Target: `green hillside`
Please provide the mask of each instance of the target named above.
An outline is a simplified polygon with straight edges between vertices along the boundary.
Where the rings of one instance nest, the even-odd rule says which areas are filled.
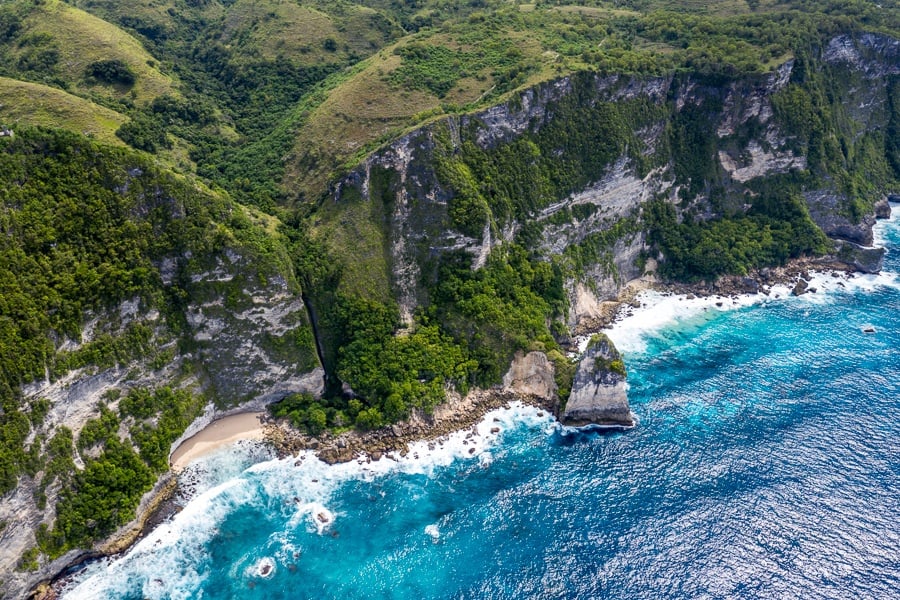
[[[146,105],[156,96],[178,93],[173,79],[159,70],[155,59],[138,40],[110,23],[57,0],[47,0],[40,2],[15,1],[2,7],[6,33],[2,38],[3,75],[50,84],[105,103]],[[106,75],[94,71],[93,66],[102,61],[116,61],[123,66],[121,73]]]
[[[0,122],[8,126],[14,126],[20,123],[65,129],[70,131],[82,133],[104,143],[115,145],[124,145],[123,141],[115,136],[115,132],[127,119],[119,113],[58,89],[39,84],[0,77]]]
[[[854,20],[874,30],[897,31],[897,10],[882,10],[869,3],[858,3],[855,17],[848,17],[841,3],[749,2],[724,3],[670,2],[636,2],[613,5],[600,2],[575,5],[515,4],[495,1],[468,15],[410,35],[360,64],[357,71],[337,84],[314,107],[305,106],[292,117],[300,124],[286,167],[285,184],[287,196],[314,199],[321,195],[330,179],[382,143],[439,115],[465,113],[508,99],[513,91],[580,71],[656,75],[674,72],[696,72],[723,77],[769,72],[794,56],[794,52],[845,28]]]

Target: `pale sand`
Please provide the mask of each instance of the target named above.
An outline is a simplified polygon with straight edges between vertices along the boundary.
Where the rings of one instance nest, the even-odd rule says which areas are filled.
[[[174,471],[179,471],[196,459],[226,445],[232,444],[241,440],[259,440],[264,438],[264,429],[259,417],[265,414],[262,412],[249,412],[224,417],[211,423],[199,432],[182,443],[170,457],[170,463]]]

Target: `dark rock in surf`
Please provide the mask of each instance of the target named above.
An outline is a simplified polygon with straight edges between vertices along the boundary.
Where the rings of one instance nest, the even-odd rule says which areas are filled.
[[[889,197],[883,197],[874,204],[875,215],[877,219],[888,219],[891,215],[891,208],[890,201],[894,201],[896,202],[900,201],[900,196],[893,195]]]

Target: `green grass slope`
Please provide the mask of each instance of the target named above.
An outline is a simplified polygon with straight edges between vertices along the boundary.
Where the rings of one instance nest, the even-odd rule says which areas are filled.
[[[352,73],[339,73],[317,99],[306,97],[292,116],[297,132],[292,152],[286,158],[284,185],[288,197],[315,200],[323,194],[328,183],[379,145],[439,115],[479,110],[509,98],[513,91],[581,71],[633,74],[699,73],[713,77],[732,77],[771,71],[811,43],[818,44],[834,33],[861,26],[877,31],[897,31],[897,10],[881,9],[871,2],[859,2],[849,18],[844,6],[835,2],[746,2],[742,0],[702,7],[691,1],[646,0],[619,3],[589,2],[574,4],[514,4],[498,0],[479,3],[480,9],[457,17],[445,18],[449,9],[441,1],[423,4],[446,19],[410,34],[357,65]],[[424,13],[400,13],[396,17],[408,26]]]
[[[27,124],[51,128],[59,128],[82,133],[104,143],[114,145],[125,145],[114,133],[127,119],[119,113],[63,91],[44,85],[0,77],[0,121],[6,125]]]
[[[179,95],[175,81],[157,68],[157,61],[136,39],[110,23],[57,0],[46,0],[39,3],[17,1],[3,7],[4,21],[16,23],[15,29],[0,37],[3,62],[2,74],[18,79],[41,82],[65,89],[77,95],[107,102],[124,102],[145,105],[162,94]],[[94,62],[117,60],[128,67],[133,77],[133,83],[112,83],[92,78],[88,69]]]

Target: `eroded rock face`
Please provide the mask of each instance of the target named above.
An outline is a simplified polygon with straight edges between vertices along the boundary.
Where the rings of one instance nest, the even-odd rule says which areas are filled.
[[[833,239],[846,241],[863,246],[871,246],[873,239],[872,227],[875,222],[875,213],[864,215],[859,220],[855,221],[845,214],[843,207],[846,202],[842,195],[830,190],[812,190],[804,193],[811,218],[823,231],[827,236]]]
[[[867,248],[851,242],[847,242],[838,240],[836,243],[836,257],[843,263],[859,272],[870,274],[878,273],[882,270],[885,252],[885,248]]]
[[[804,144],[784,127],[775,110],[772,98],[790,84],[796,61],[788,60],[769,74],[741,78],[713,85],[701,78],[676,76],[650,77],[606,75],[561,78],[521,92],[515,99],[473,114],[448,117],[407,134],[369,156],[365,162],[334,185],[336,200],[347,194],[367,201],[385,216],[381,242],[387,250],[387,268],[377,272],[380,283],[397,301],[403,322],[409,325],[416,310],[431,303],[427,282],[434,282],[442,256],[462,251],[471,256],[473,270],[483,267],[491,250],[514,239],[529,226],[540,225],[540,234],[530,241],[536,253],[547,260],[605,236],[592,259],[580,265],[580,275],[566,282],[569,291],[586,284],[599,301],[614,299],[629,281],[648,273],[646,259],[651,254],[641,208],[650,200],[664,199],[704,220],[719,218],[723,212],[702,193],[687,198],[668,149],[670,115],[694,107],[707,111],[716,137],[713,159],[726,177],[716,183],[727,187],[731,211],[747,211],[751,205],[738,202],[748,183],[810,167]],[[541,131],[563,115],[559,106],[577,96],[587,112],[601,104],[638,100],[667,109],[632,132],[642,155],[651,159],[646,166],[632,152],[622,151],[564,197],[556,197],[527,214],[503,215],[490,213],[480,232],[454,230],[448,209],[457,193],[435,168],[437,154],[462,152],[468,143],[487,151]],[[885,128],[888,100],[885,81],[899,72],[900,41],[884,36],[864,34],[839,36],[830,41],[819,57],[841,72],[839,92],[849,120],[861,133]],[[832,239],[870,247],[874,213],[850,217],[850,198],[826,180],[819,189],[805,189],[804,196],[812,220]],[[868,271],[876,268],[878,256],[865,252],[862,261],[850,260],[846,265]],[[571,328],[580,322],[577,310],[567,316]],[[616,225],[631,223],[613,239]],[[553,152],[562,160],[567,150],[561,147]]]
[[[517,352],[509,370],[503,378],[503,385],[504,389],[518,394],[532,396],[548,400],[553,399],[557,392],[557,387],[554,376],[554,367],[544,352],[532,352],[525,354]]]
[[[574,426],[584,426],[593,425],[617,427],[632,427],[635,421],[627,400],[625,371],[621,356],[607,336],[598,333],[592,339],[578,366],[569,399],[560,417],[560,421],[565,425]]]

